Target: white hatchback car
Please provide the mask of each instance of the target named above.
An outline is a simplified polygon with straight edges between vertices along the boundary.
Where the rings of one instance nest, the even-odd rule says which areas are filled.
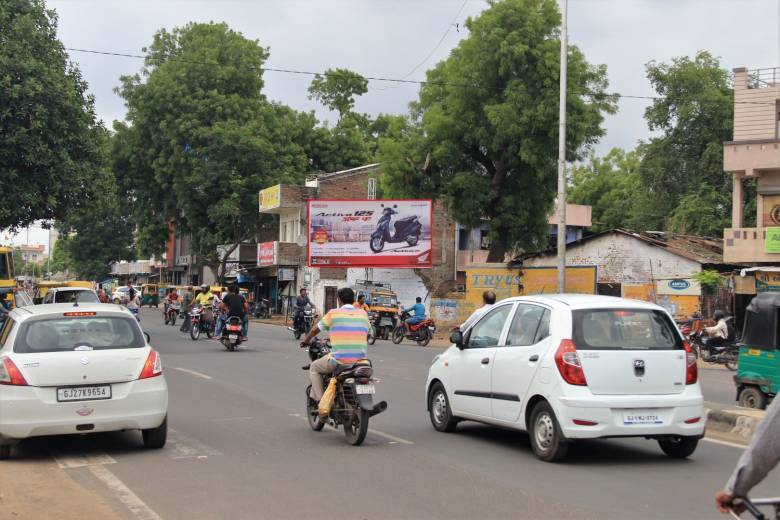
[[[0,332],[0,459],[8,458],[13,444],[22,439],[38,436],[88,433],[137,429],[141,431],[144,445],[149,448],[161,448],[166,444],[168,392],[159,354],[149,346],[148,341],[132,314],[123,307],[100,304],[50,304],[18,308],[10,312]]]
[[[81,304],[86,303],[100,303],[97,293],[92,289],[81,287],[58,287],[49,289],[46,295],[43,299],[41,303],[45,304],[56,303],[73,303],[77,302]]]
[[[433,360],[426,386],[426,398],[432,425],[439,431],[452,432],[460,420],[466,419],[529,432],[530,442],[537,457],[546,461],[560,460],[565,456],[570,441],[577,439],[615,437],[642,437],[656,439],[666,455],[682,458],[691,455],[704,434],[703,397],[698,382],[696,358],[666,310],[657,305],[614,297],[567,294],[512,298],[500,301],[467,330],[452,332],[451,341],[455,344]]]

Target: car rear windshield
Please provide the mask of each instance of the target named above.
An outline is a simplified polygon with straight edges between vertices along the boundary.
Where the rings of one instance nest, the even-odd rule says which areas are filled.
[[[99,303],[99,300],[95,294],[91,291],[71,291],[66,290],[62,291],[57,291],[55,295],[55,303],[72,303],[76,302],[83,303]]]
[[[87,350],[105,350],[143,347],[145,342],[140,329],[135,320],[131,318],[95,316],[93,317],[66,317],[29,321],[22,324],[16,337],[14,351],[18,353],[31,353]]]
[[[683,348],[681,339],[675,330],[675,326],[665,313],[655,310],[633,309],[589,309],[573,311],[573,331],[575,343],[578,349],[587,350],[613,349],[632,350],[670,350]]]

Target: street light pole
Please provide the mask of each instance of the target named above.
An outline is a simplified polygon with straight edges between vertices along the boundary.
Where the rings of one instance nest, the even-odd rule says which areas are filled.
[[[558,194],[557,201],[558,209],[557,242],[557,289],[559,293],[564,293],[566,289],[565,280],[566,256],[566,158],[565,154],[566,148],[566,116],[567,82],[567,14],[568,0],[561,0],[562,4],[561,48],[560,65],[560,93],[559,126],[558,175]]]

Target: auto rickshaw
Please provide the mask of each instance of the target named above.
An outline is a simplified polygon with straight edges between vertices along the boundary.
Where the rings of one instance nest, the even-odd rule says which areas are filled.
[[[734,378],[737,390],[737,401],[741,407],[765,409],[770,399],[774,398],[780,387],[780,329],[780,293],[766,292],[755,296],[746,309],[744,328],[740,345],[737,373]]]
[[[156,309],[159,304],[159,288],[157,284],[142,284],[141,289],[141,305],[144,306],[145,305],[150,307],[153,305]]]
[[[33,300],[35,304],[40,304],[43,300],[43,299],[51,288],[62,287],[66,287],[66,282],[62,281],[41,281],[36,284],[36,288]]]

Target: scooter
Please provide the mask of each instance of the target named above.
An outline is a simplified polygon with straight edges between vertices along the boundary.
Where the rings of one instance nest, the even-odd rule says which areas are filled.
[[[271,319],[270,303],[269,299],[261,298],[254,307],[253,314],[255,318],[266,319]]]
[[[230,316],[226,321],[221,333],[220,341],[228,351],[236,351],[243,341],[241,336],[243,319],[236,316]]]
[[[399,214],[395,209],[397,205],[391,207],[385,207],[382,203],[383,211],[376,228],[372,234],[370,240],[370,248],[374,253],[378,253],[382,251],[386,243],[395,243],[406,242],[410,247],[416,245],[420,238],[422,226],[417,215],[413,215],[401,218],[394,222],[394,233],[390,234],[390,224],[393,215]]]

